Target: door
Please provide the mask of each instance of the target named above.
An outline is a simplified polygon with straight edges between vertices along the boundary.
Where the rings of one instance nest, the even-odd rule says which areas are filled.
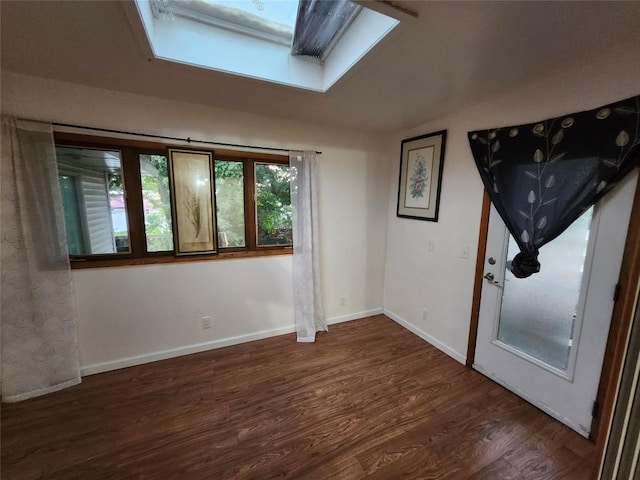
[[[634,171],[594,207],[587,212],[559,237],[542,248],[540,254],[541,272],[526,279],[517,279],[507,268],[507,262],[519,251],[498,214],[492,206],[490,215],[476,346],[474,368],[496,381],[588,438],[614,302],[614,295],[619,275],[638,173]]]

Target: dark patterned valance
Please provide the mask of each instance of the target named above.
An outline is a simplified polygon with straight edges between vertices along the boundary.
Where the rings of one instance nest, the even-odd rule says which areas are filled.
[[[517,278],[524,278],[539,271],[538,252],[541,247],[557,237],[574,221],[609,191],[640,162],[640,95],[632,98],[592,110],[563,116],[530,124],[469,132],[469,140],[472,152],[483,182],[495,207],[519,246],[521,252],[511,261],[510,269]]]

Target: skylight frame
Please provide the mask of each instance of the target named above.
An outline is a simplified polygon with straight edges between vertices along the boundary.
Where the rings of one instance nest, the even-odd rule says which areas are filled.
[[[206,69],[312,91],[323,93],[327,91],[352,67],[400,23],[399,16],[365,7],[346,31],[324,63],[320,63],[308,57],[292,56],[288,46],[176,16],[170,22],[166,17],[171,16],[152,12],[152,2],[166,3],[166,0],[134,0],[122,4],[132,27],[145,55],[149,60],[183,65],[188,68]]]

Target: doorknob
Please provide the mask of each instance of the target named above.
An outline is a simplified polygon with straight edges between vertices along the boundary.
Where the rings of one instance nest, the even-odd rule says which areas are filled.
[[[490,272],[489,272],[485,274],[484,277],[489,283],[500,288],[502,288],[502,287],[496,279],[494,274]]]

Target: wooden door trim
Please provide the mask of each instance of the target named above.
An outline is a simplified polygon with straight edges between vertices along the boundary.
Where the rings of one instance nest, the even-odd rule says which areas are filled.
[[[638,179],[625,246],[620,276],[618,281],[619,289],[618,298],[614,306],[597,397],[598,408],[594,417],[591,430],[591,440],[596,443],[595,459],[597,457],[596,474],[598,474],[604,457],[608,435],[608,430],[612,420],[624,360],[640,286],[640,178]]]
[[[634,310],[640,287],[640,178],[638,179],[623,256],[622,266],[619,278],[619,297],[614,307],[597,396],[598,409],[592,423],[590,439],[596,444],[597,469],[599,470],[605,451],[607,436],[607,431],[611,421],[615,404],[619,379],[626,350],[626,345],[633,318]],[[485,257],[489,221],[490,201],[488,194],[484,190],[481,214],[471,313],[466,365],[472,367],[475,357],[477,334]]]
[[[483,282],[483,275],[489,222],[490,204],[491,206],[490,198],[486,190],[484,190],[481,211],[481,216],[478,241],[478,248],[477,252],[471,314],[469,334],[467,351],[466,364],[468,367],[472,367],[475,357],[478,325],[481,297]]]

